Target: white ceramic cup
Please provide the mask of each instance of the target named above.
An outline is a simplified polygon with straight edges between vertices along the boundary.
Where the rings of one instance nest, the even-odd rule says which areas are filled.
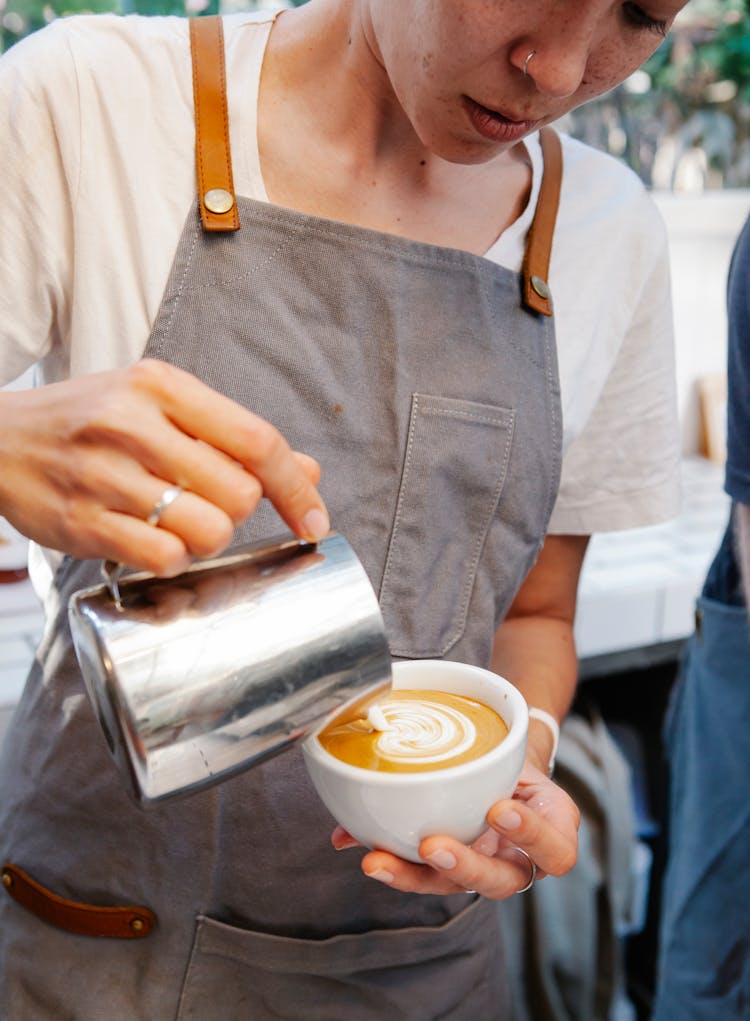
[[[306,765],[317,792],[332,815],[351,835],[368,848],[388,850],[404,859],[421,862],[418,850],[421,840],[432,834],[449,835],[469,845],[487,828],[486,813],[495,802],[513,793],[524,761],[528,728],[528,707],[522,695],[509,681],[485,669],[461,663],[431,660],[397,662],[393,666],[393,689],[435,689],[479,700],[499,713],[508,727],[508,735],[499,745],[481,757],[453,767],[430,771],[406,773],[382,772],[349,765],[325,751],[317,737],[331,719],[331,715],[313,731],[302,745]]]

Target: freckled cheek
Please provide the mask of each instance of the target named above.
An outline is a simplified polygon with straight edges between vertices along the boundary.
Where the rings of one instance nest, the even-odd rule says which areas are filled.
[[[640,66],[650,55],[650,51],[627,49],[615,46],[603,44],[594,50],[588,62],[584,76],[583,85],[587,93],[587,98],[597,95],[614,87],[623,81]]]

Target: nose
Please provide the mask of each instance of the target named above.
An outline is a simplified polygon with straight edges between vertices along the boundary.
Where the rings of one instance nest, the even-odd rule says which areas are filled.
[[[544,34],[537,33],[516,44],[511,53],[511,62],[522,71],[533,81],[538,91],[553,98],[564,99],[574,94],[582,83],[593,47],[593,28],[580,21],[562,27],[559,23],[548,25]]]
[[[586,59],[574,60],[571,54],[550,54],[538,49],[527,68],[527,75],[534,83],[538,91],[556,99],[564,99],[574,95],[582,83],[587,63]]]

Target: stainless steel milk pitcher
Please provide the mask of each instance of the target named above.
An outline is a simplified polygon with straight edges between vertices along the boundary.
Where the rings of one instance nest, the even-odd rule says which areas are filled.
[[[391,661],[377,598],[357,556],[343,536],[332,534],[317,545],[290,537],[233,549],[228,555],[194,563],[188,571],[168,580],[141,573],[78,592],[69,601],[69,619],[80,668],[112,755],[136,800],[144,806],[210,786],[290,747],[331,711],[370,688],[390,681]]]

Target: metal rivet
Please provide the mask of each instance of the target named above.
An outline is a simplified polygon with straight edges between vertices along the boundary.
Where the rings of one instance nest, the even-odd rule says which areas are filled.
[[[137,932],[141,932],[144,928],[144,923],[141,918],[135,917],[130,922],[130,926],[133,931]]]
[[[4,871],[2,875],[2,881],[4,886],[8,889],[12,888],[13,883],[13,879],[12,875],[8,872]]]
[[[207,209],[212,212],[218,214],[222,214],[231,210],[234,205],[234,199],[231,193],[224,189],[211,189],[204,194],[204,203]]]
[[[530,282],[533,289],[539,296],[545,299],[550,299],[550,292],[547,282],[538,276],[535,275],[531,277]]]

